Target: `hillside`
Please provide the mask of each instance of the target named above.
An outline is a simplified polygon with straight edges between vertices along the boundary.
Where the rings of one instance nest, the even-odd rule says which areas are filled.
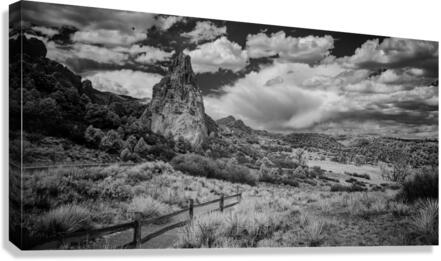
[[[285,135],[282,139],[291,144],[292,147],[299,148],[315,148],[332,151],[337,150],[341,150],[343,147],[343,145],[337,141],[337,140],[330,136],[325,134],[311,133],[290,133],[292,134]]]
[[[360,138],[353,141],[348,145],[350,155],[362,155],[370,162],[374,163],[378,161],[390,162],[405,161],[410,165],[414,167],[418,167],[426,165],[430,165],[433,166],[438,164],[437,160],[438,158],[438,142],[435,140],[421,140],[401,139],[386,137],[374,137],[369,138]]]
[[[150,146],[159,145],[150,149],[157,150],[152,154],[163,155],[167,150],[168,142],[161,136],[150,132],[147,126],[143,126],[137,121],[148,106],[145,99],[140,100],[129,96],[100,91],[94,88],[89,80],[85,80],[71,71],[66,67],[45,57],[48,51],[42,42],[34,38],[28,39],[24,37],[10,40],[10,126],[11,158],[18,161],[20,157],[21,121],[21,106],[23,110],[24,152],[32,162],[37,158],[44,162],[61,160],[59,156],[50,156],[58,153],[58,143],[68,144],[72,143],[84,148],[78,157],[68,157],[62,160],[89,159],[96,158],[93,151],[98,149],[100,154],[107,153],[119,156],[124,148],[128,148],[132,154],[135,146],[140,143],[138,155],[129,155],[133,161],[143,157],[142,144]],[[20,41],[23,41],[23,58],[20,62]],[[55,142],[41,142],[46,137],[55,137],[47,140]],[[23,88],[21,88],[21,69],[23,76]],[[102,159],[116,157],[98,156]],[[42,144],[42,146],[32,146],[32,144]]]

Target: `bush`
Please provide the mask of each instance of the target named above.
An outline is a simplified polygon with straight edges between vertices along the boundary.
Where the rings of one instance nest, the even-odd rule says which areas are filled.
[[[353,192],[366,191],[366,188],[364,188],[358,185],[352,184],[354,185],[347,186],[339,184],[334,184],[333,186],[332,184],[330,191],[333,192]]]
[[[359,174],[354,172],[354,173],[345,172],[345,174],[346,174],[353,177],[361,178],[365,179],[370,180],[370,176],[367,174]]]
[[[92,223],[91,215],[89,210],[83,207],[76,205],[69,204],[58,207],[42,215],[39,221],[34,229],[34,232],[37,237],[47,237],[61,234],[66,233],[91,229],[93,228]]]
[[[100,148],[110,153],[119,153],[119,152],[123,145],[123,143],[118,133],[114,130],[111,130],[106,133],[106,134],[102,139],[100,144]]]
[[[108,199],[112,200],[114,199],[123,201],[126,200],[130,199],[133,197],[133,193],[130,186],[125,184],[125,181],[122,179],[115,179],[114,177],[110,177],[105,179],[99,184],[98,185],[98,189],[100,189],[101,193],[101,197],[104,199]]]
[[[391,169],[385,164],[384,163],[380,164],[381,175],[384,180],[392,181],[395,182],[399,183],[403,183],[410,174],[410,167],[406,161],[404,160],[406,159],[401,159],[394,162]]]
[[[412,217],[411,222],[413,234],[424,244],[438,245],[438,226],[439,228],[438,219],[438,215],[439,209],[438,204],[438,200],[428,199],[422,201],[417,204],[418,208],[416,215]]]
[[[194,218],[191,223],[184,227],[179,234],[179,238],[175,244],[175,247],[182,248],[209,248],[220,247],[224,248],[229,247],[257,247],[260,241],[271,238],[275,232],[286,228],[285,218],[289,218],[291,210],[289,206],[284,204],[278,199],[271,199],[271,202],[259,198],[259,202],[252,200],[243,201],[230,212],[214,212]]]
[[[121,151],[120,156],[121,160],[125,162],[130,161],[132,159],[132,155],[129,149],[127,148],[126,148]]]
[[[312,167],[309,171],[309,176],[312,177],[322,176],[324,172],[324,170],[322,170],[319,166],[316,166]]]
[[[402,184],[402,188],[397,197],[401,198],[404,200],[412,202],[418,199],[431,198],[438,199],[438,173],[437,169],[423,169],[418,173],[413,176],[413,178],[408,179]]]
[[[134,197],[128,207],[127,211],[130,212],[134,212],[139,213],[141,214],[143,218],[151,218],[161,216],[166,214],[170,211],[170,207],[169,206],[154,199],[152,197],[143,195],[144,196],[138,196]]]
[[[135,136],[134,135],[130,135],[127,139],[125,143],[126,144],[126,148],[128,148],[131,152],[135,150],[134,149],[137,143],[137,140]]]
[[[184,155],[179,155],[174,158],[171,163],[175,169],[185,172],[191,175],[204,177],[221,179],[239,183],[244,183],[252,185],[256,185],[257,178],[252,174],[248,168],[243,166],[228,162],[217,159],[217,160],[210,159],[206,157],[195,154],[186,154]]]
[[[169,147],[165,145],[159,144],[155,145],[153,145],[150,150],[150,154],[156,158],[157,159],[164,161],[169,161],[173,159],[176,155],[176,153]]]
[[[143,157],[147,156],[151,147],[146,143],[142,137],[141,137],[134,148],[133,151]]]
[[[91,125],[89,125],[84,134],[85,139],[87,143],[94,147],[98,147],[101,141],[104,136],[104,132],[100,129],[99,128],[95,128]]]
[[[277,167],[281,168],[296,169],[299,165],[299,164],[291,160],[288,160],[275,158],[271,160],[273,164]]]

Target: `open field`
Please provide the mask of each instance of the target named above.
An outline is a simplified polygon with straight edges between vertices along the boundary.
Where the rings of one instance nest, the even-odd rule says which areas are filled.
[[[131,166],[121,166],[115,165],[104,168],[75,168],[44,170],[25,173],[24,180],[24,206],[26,213],[23,221],[28,232],[28,240],[31,245],[51,235],[103,227],[133,220],[135,212],[139,212],[145,218],[163,215],[186,207],[190,198],[198,204],[218,197],[222,194],[234,194],[239,188],[243,193],[243,198],[240,204],[223,213],[203,214],[210,209],[199,209],[190,225],[172,230],[142,245],[143,248],[181,247],[185,248],[210,247],[266,247],[388,245],[430,244],[437,240],[437,235],[430,235],[423,231],[421,222],[435,222],[434,217],[418,216],[421,211],[429,211],[427,204],[438,207],[437,201],[423,200],[407,203],[397,198],[398,190],[385,188],[380,191],[350,192],[332,192],[330,184],[318,182],[314,184],[306,182],[295,186],[260,182],[254,186],[209,178],[190,176],[175,170],[169,164],[161,162],[149,162]],[[128,231],[98,238],[92,241],[60,246],[64,248],[111,248],[131,241],[134,232]],[[180,218],[143,228],[143,233],[148,233]],[[336,173],[324,172],[332,176]],[[38,248],[48,248],[43,245]]]

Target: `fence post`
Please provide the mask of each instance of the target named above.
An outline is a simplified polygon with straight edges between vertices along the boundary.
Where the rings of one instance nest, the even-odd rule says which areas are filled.
[[[220,207],[220,211],[223,212],[224,208],[224,194],[222,194],[219,202]]]
[[[239,185],[237,185],[236,188],[236,194],[238,195],[237,198],[238,202],[242,201],[241,200],[241,193],[239,193],[240,189],[239,191]]]
[[[140,248],[141,246],[141,217],[140,213],[135,213],[134,230],[134,240],[135,248]]]
[[[191,220],[193,218],[194,204],[193,199],[190,199],[189,202],[189,214]]]

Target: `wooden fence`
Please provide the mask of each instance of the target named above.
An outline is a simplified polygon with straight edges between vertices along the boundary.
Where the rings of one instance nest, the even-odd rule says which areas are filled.
[[[133,221],[125,223],[97,229],[86,231],[73,232],[73,233],[56,236],[49,239],[44,243],[40,243],[32,249],[46,249],[57,248],[62,245],[71,243],[88,241],[95,238],[128,230],[133,229],[133,241],[115,248],[140,248],[142,244],[166,232],[176,228],[181,227],[189,223],[192,219],[194,215],[194,209],[219,202],[219,207],[213,210],[204,213],[208,213],[214,211],[223,211],[226,209],[234,206],[241,202],[242,194],[237,188],[237,193],[233,195],[227,196],[222,195],[220,198],[210,201],[195,205],[194,204],[193,200],[190,200],[187,208],[165,215],[159,217],[143,220],[138,213],[137,217]],[[155,224],[184,213],[188,213],[188,218],[182,221],[177,222],[164,227],[154,232],[148,234],[143,237],[141,232],[143,226]],[[234,198],[238,198],[236,202],[225,205],[225,200]]]

